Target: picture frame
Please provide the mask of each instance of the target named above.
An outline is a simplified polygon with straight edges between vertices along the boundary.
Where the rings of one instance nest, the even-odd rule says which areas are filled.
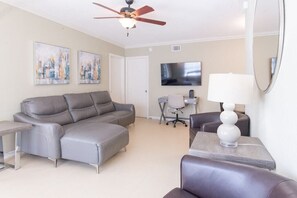
[[[70,49],[68,48],[47,44],[39,42],[34,42],[34,80],[36,85],[62,84],[68,84],[70,80]]]
[[[101,56],[98,54],[88,52],[84,51],[78,51],[78,74],[79,84],[100,84],[101,80]]]

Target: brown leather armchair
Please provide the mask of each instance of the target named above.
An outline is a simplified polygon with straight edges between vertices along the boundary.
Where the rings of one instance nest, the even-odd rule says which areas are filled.
[[[209,113],[204,113],[194,114],[190,115],[189,139],[189,141],[190,147],[198,131],[211,132],[216,133],[218,128],[222,123],[220,120],[220,113],[222,112],[207,112]],[[242,113],[236,112],[238,119],[237,123],[235,125],[239,127],[242,136],[249,136],[250,134],[250,119],[247,115]]]
[[[205,159],[187,155],[183,157],[181,162],[180,175],[181,183],[179,188],[175,188],[165,195],[164,198],[297,198],[297,182],[264,169],[234,163]]]

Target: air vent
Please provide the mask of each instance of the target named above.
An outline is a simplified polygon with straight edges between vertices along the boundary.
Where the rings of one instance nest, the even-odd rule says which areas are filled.
[[[171,45],[171,51],[173,52],[177,52],[181,51],[181,45]]]

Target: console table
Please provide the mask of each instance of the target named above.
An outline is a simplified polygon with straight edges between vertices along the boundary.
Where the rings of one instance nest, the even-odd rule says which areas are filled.
[[[189,150],[189,154],[195,156],[217,160],[221,160],[239,163],[250,165],[271,170],[274,170],[276,167],[275,161],[262,143],[259,138],[240,136],[238,143],[238,147],[234,148],[220,146],[219,139],[216,133],[198,132]]]
[[[159,105],[161,113],[159,124],[161,124],[162,120],[165,122],[166,122],[166,118],[164,112],[166,104],[168,101],[168,97],[166,96],[162,96],[164,97],[159,97],[158,100]],[[198,98],[196,97],[192,98],[188,97],[184,97],[184,101],[186,105],[190,105],[194,106],[195,113],[197,113],[198,103]]]
[[[2,140],[2,142],[0,142],[0,169],[5,168],[5,166],[9,166],[14,168],[15,169],[19,169],[20,167],[20,148],[18,145],[18,144],[20,140],[20,132],[33,128],[31,124],[17,122],[9,121],[0,121],[0,136]],[[15,134],[15,148],[14,155],[15,153],[14,160],[14,165],[5,163],[4,158],[4,153],[3,146],[5,143],[2,136],[8,135],[9,134]]]

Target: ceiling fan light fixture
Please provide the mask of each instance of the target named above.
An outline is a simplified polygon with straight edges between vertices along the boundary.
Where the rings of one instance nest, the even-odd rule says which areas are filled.
[[[135,26],[136,22],[137,21],[133,18],[129,18],[125,17],[126,18],[120,18],[119,21],[124,28],[129,29],[133,28]]]

